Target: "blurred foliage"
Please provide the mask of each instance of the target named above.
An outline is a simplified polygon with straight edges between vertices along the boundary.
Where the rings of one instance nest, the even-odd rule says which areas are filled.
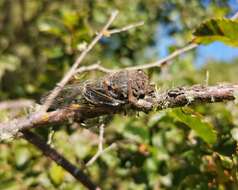
[[[234,20],[223,18],[217,19],[219,18],[215,19],[211,19],[206,21],[196,28],[193,34],[194,35],[194,39],[193,40],[195,43],[208,44],[215,41],[220,41],[226,44],[233,46],[238,46],[238,39],[237,35],[238,31],[238,19]]]
[[[169,52],[184,45],[191,40],[192,30],[206,19],[231,15],[231,8],[226,0],[204,0],[199,1],[171,0],[133,0],[127,2],[119,0],[87,0],[0,0],[0,97],[2,101],[7,99],[28,98],[38,100],[43,93],[51,89],[70,67],[75,59],[106,21],[112,9],[117,9],[121,12],[111,28],[119,28],[134,22],[145,21],[145,26],[101,39],[99,43],[87,57],[83,64],[88,65],[100,60],[105,67],[112,68],[121,68],[134,65],[144,64],[160,58],[156,47],[161,43],[162,39],[155,38],[161,31],[165,31],[168,36],[174,39],[174,43],[167,48]],[[92,165],[85,169],[92,179],[104,189],[151,189],[155,190],[194,189],[200,190],[209,189],[238,189],[238,156],[237,152],[238,130],[238,108],[234,103],[223,103],[210,105],[200,105],[188,110],[181,109],[152,112],[147,115],[142,113],[134,114],[125,116],[121,115],[99,119],[106,123],[105,136],[105,148],[112,143],[116,143],[116,148],[106,152]],[[44,157],[39,151],[22,139],[18,139],[11,142],[1,142],[0,147],[0,189],[8,190],[53,189],[75,190],[84,189],[72,176],[51,161]],[[211,60],[199,70],[194,64],[197,55],[195,51],[175,59],[170,66],[161,70],[157,68],[152,69],[148,72],[152,80],[161,90],[181,85],[190,85],[198,83],[207,84],[214,84],[218,82],[237,82],[238,63],[236,59],[232,64],[222,63],[216,63]],[[84,164],[96,153],[98,139],[97,130],[90,130],[79,127],[75,125],[61,125],[35,130],[47,140],[51,130],[55,131],[51,136],[51,144],[79,167],[83,168]],[[0,112],[1,121],[10,119],[17,114],[13,111],[7,110]],[[91,72],[79,77],[80,79],[98,77],[101,73]],[[94,121],[83,125],[100,125]]]

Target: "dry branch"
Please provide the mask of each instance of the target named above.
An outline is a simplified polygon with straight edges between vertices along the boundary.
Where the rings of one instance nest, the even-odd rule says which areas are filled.
[[[189,105],[211,103],[229,101],[235,100],[237,98],[238,94],[238,86],[236,83],[235,85],[229,84],[219,84],[221,85],[211,86],[196,85],[189,87],[181,87],[169,90],[166,92],[159,93],[159,94],[156,101],[157,105],[157,110],[161,110],[163,109],[177,107],[181,107]]]
[[[15,100],[0,102],[0,110],[11,109],[20,109],[30,107],[34,104],[34,101],[33,100],[21,99],[19,100]]]
[[[81,121],[87,119],[104,115],[114,114],[124,112],[128,109],[128,105],[122,106],[96,106],[88,104],[77,105],[73,104],[67,107],[46,113],[42,115],[37,114],[30,117],[26,117],[13,120],[9,122],[0,124],[0,135],[1,139],[3,139],[14,135],[21,130],[39,127],[51,124],[57,124],[74,120],[77,121]],[[220,84],[222,85],[210,86],[205,86],[197,85],[189,87],[174,88],[164,92],[158,92],[156,98],[153,99],[154,107],[158,110],[169,108],[178,107],[189,105],[220,102],[227,101],[231,101],[236,99],[238,92],[238,84]]]
[[[44,155],[48,157],[66,170],[78,180],[86,187],[91,190],[99,190],[100,188],[91,181],[90,178],[79,169],[71,163],[54,149],[47,145],[42,138],[32,132],[31,132],[28,130],[24,130],[23,132],[22,130],[23,136],[26,140],[34,145],[39,149],[41,150]]]
[[[117,144],[113,143],[111,145],[104,149],[103,147],[104,139],[104,124],[102,124],[101,126],[100,124],[99,131],[98,150],[96,154],[87,162],[85,166],[87,166],[87,167],[93,164],[98,158],[99,157],[104,153],[115,147],[116,145]]]

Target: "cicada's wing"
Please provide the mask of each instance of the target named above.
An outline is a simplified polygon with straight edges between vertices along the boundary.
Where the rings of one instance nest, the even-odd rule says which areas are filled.
[[[83,94],[84,98],[91,103],[95,105],[100,105],[117,106],[123,104],[125,104],[125,102],[121,100],[116,99],[107,95],[106,94],[102,88],[96,87],[90,84],[86,84],[84,87]]]
[[[70,104],[75,102],[76,101],[80,98],[80,95],[82,98],[82,85],[80,84],[73,84],[71,85],[67,85],[65,86],[54,100],[51,106],[50,105],[50,109],[56,109],[64,107]],[[52,91],[49,91],[41,97],[40,102],[41,104],[45,104],[44,103],[49,95],[50,95]]]

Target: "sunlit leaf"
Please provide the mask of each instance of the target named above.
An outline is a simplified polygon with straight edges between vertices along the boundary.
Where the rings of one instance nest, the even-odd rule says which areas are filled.
[[[59,37],[61,38],[66,32],[67,34],[67,32],[64,25],[58,20],[51,18],[44,18],[39,21],[38,26],[39,31],[50,34],[54,36]]]
[[[144,129],[146,128],[140,127],[129,125],[127,125],[124,132],[124,136],[127,138],[134,140],[138,142],[143,142],[148,141],[149,137],[149,135],[148,130]]]
[[[9,55],[1,55],[0,58],[0,80],[1,78],[5,72],[5,71],[9,70],[7,71],[13,71],[17,69],[20,64],[20,62],[21,62],[17,56],[12,55],[8,54]]]
[[[49,172],[49,176],[53,184],[57,186],[59,185],[63,182],[64,178],[64,171],[62,167],[57,165],[58,164],[53,163],[51,167],[50,168]]]
[[[17,147],[15,151],[16,166],[18,167],[22,167],[26,165],[29,160],[31,156],[29,149],[26,147]]]
[[[202,23],[198,28],[197,27],[193,33],[194,37],[193,41],[196,43],[203,44],[207,44],[211,43],[215,41],[219,41],[231,46],[238,46],[238,20],[234,20],[223,18],[221,19],[211,19]]]
[[[217,134],[213,127],[210,123],[204,121],[202,117],[196,113],[195,113],[190,109],[187,108],[187,109],[183,111],[180,109],[175,109],[169,113],[175,118],[175,119],[185,124],[196,132],[196,134],[200,137],[206,142],[210,144],[214,144],[216,142],[217,138]]]

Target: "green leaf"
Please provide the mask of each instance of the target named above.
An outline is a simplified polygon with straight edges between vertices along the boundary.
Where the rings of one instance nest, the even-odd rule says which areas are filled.
[[[64,178],[64,171],[62,167],[57,165],[58,164],[53,163],[51,167],[50,168],[49,172],[49,176],[52,182],[55,186],[58,186],[63,182]]]
[[[211,43],[215,41],[219,41],[231,46],[235,46],[238,47],[238,20],[234,20],[223,18],[221,19],[211,19],[206,21],[199,26],[193,33],[194,37],[193,42],[201,44],[207,44]]]
[[[50,34],[56,37],[62,38],[62,36],[64,36],[67,32],[66,28],[65,27],[62,22],[59,22],[61,21],[53,18],[44,18],[42,19],[38,22],[38,28],[40,32],[42,32]]]
[[[220,154],[217,154],[219,157],[221,161],[223,167],[230,169],[232,169],[233,165],[233,161],[229,156],[225,156]]]
[[[143,142],[148,142],[149,138],[149,134],[147,129],[146,129],[141,126],[132,126],[137,124],[134,123],[132,123],[128,124],[125,128],[125,131],[123,133],[126,138],[142,143]]]
[[[5,55],[0,55],[0,80],[1,78],[7,70],[8,71],[14,71],[19,67],[21,62],[19,58],[17,56],[9,54]]]
[[[184,112],[180,109],[173,109],[170,114],[177,120],[185,124],[196,132],[196,134],[209,144],[213,144],[216,142],[217,138],[217,134],[213,127],[210,123],[204,121],[202,117],[198,114],[193,111],[192,109],[186,108],[186,110],[184,110]]]
[[[15,152],[16,166],[20,168],[25,166],[29,161],[31,157],[31,154],[28,148],[26,147],[19,147],[17,148],[16,148]]]

